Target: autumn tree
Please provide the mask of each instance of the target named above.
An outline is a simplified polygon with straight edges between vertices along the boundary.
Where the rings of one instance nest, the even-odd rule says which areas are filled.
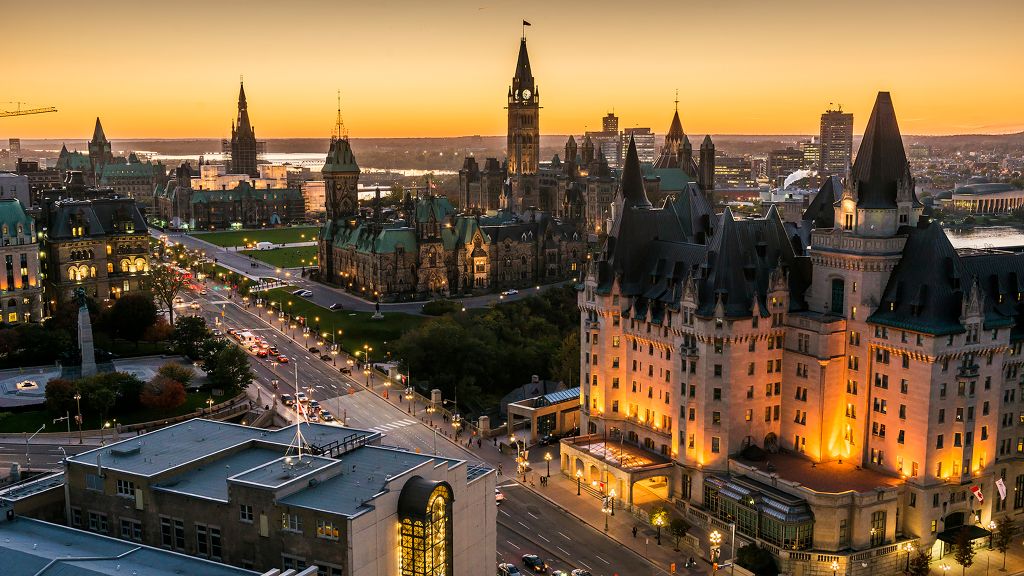
[[[166,264],[159,264],[151,268],[148,284],[148,288],[153,294],[169,311],[169,323],[174,326],[174,300],[187,283],[187,279],[170,265]]]

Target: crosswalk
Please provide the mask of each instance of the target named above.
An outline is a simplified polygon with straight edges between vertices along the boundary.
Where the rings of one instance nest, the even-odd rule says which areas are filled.
[[[411,425],[417,423],[417,420],[409,419],[405,419],[368,428],[371,430],[382,433]]]

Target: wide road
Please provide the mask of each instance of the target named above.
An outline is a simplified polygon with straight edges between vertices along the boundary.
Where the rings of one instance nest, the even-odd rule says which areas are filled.
[[[23,466],[27,464],[34,469],[59,469],[65,453],[69,456],[94,448],[94,445],[79,445],[77,437],[73,436],[70,443],[66,443],[66,439],[59,443],[53,438],[48,438],[45,443],[35,440],[27,445],[23,442],[14,442],[10,441],[0,442],[0,461],[7,462],[17,462]],[[26,447],[28,451],[26,461]]]
[[[283,270],[254,259],[231,248],[225,248],[203,241],[199,238],[179,233],[166,233],[168,240],[181,243],[189,249],[203,251],[210,260],[216,259],[219,264],[256,278],[267,277],[274,277],[296,287],[310,290],[314,293],[309,299],[325,308],[339,302],[347,310],[362,311],[372,311],[375,307],[373,302],[357,297],[342,290],[301,277],[299,268]],[[518,294],[504,296],[496,294],[470,297],[459,299],[466,308],[484,308],[503,300],[515,301],[545,288],[565,284],[559,283],[519,290]],[[407,302],[403,303],[381,303],[381,309],[385,312],[401,312],[415,314],[421,314],[423,302]],[[157,229],[150,229],[151,235],[157,237],[166,234]]]
[[[243,328],[257,333],[290,359],[286,365],[251,356],[261,404],[273,404],[273,381],[277,379],[278,393],[294,394],[297,380],[300,388],[351,427],[375,430],[383,434],[383,444],[477,462],[481,457],[455,444],[421,421],[419,415],[414,415],[369,391],[363,374],[354,369],[354,378],[341,373],[338,368],[347,364],[348,357],[340,354],[331,361],[324,361],[306,349],[316,342],[305,342],[297,330],[298,342],[292,339],[291,332],[262,308],[247,306],[237,298],[225,299],[222,291],[210,290],[207,296],[188,294],[201,308],[197,311],[191,309],[188,302],[179,309],[183,313],[201,313],[212,326],[220,329]],[[651,574],[652,566],[643,559],[513,480],[501,476],[498,481],[506,500],[499,506],[497,540],[497,561],[512,561],[521,567],[521,555],[528,553],[538,554],[554,568],[564,569],[587,568],[596,576],[632,575],[643,576]],[[278,405],[278,414],[294,422],[295,412]]]

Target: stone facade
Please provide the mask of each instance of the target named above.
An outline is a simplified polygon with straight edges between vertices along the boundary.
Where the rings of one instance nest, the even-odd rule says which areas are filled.
[[[45,316],[43,306],[38,237],[34,219],[27,215],[19,200],[15,199],[0,199],[0,267],[0,322],[10,324],[26,322],[40,322]]]
[[[588,270],[580,296],[582,437],[563,442],[562,471],[616,488],[618,497],[632,504],[651,494],[681,504],[691,520],[720,528],[732,522],[745,540],[756,540],[777,554],[786,573],[826,574],[835,559],[847,575],[894,570],[908,543],[942,556],[962,525],[973,526],[975,538],[985,536],[990,521],[1024,512],[1024,424],[1016,417],[1022,389],[1018,303],[1024,290],[1017,255],[995,251],[955,252],[938,224],[929,224],[916,197],[889,95],[881,93],[849,179],[829,178],[798,224],[784,224],[773,207],[763,218],[736,220],[729,211],[713,217],[705,201],[682,197],[658,210],[649,205],[639,178],[623,175],[616,216],[605,251]],[[636,452],[631,464],[602,457],[588,447],[610,441]],[[998,478],[1005,482],[1005,500],[994,486]],[[780,521],[766,512],[771,509],[787,515]]]

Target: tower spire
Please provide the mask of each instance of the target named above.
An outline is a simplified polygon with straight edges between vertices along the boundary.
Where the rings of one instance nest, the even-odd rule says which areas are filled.
[[[679,92],[677,88],[675,91],[675,98],[674,102],[675,106],[675,112],[678,112],[678,108],[679,98],[678,99]]]
[[[348,140],[348,134],[343,122],[341,111],[340,88],[337,92],[337,104],[336,123],[334,132],[332,136],[334,140],[341,139]]]

